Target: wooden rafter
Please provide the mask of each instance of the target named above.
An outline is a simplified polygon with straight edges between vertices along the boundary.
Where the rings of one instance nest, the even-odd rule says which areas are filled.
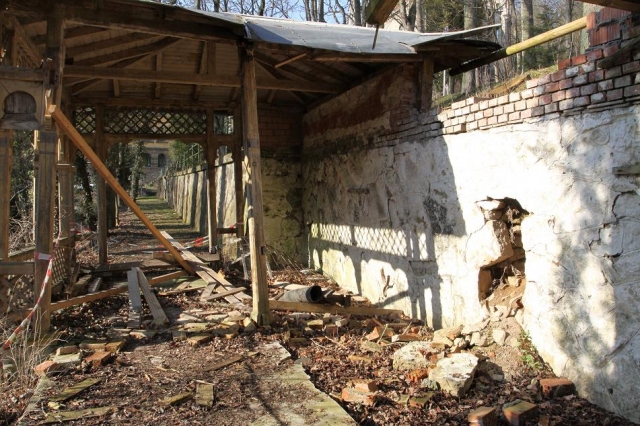
[[[115,48],[125,45],[158,37],[157,35],[141,33],[130,33],[127,34],[111,38],[105,40],[101,40],[73,47],[67,48],[66,53],[66,57],[74,57],[89,53],[94,53],[103,50]]]
[[[33,43],[32,39],[28,36],[23,27],[18,20],[14,16],[10,15],[6,15],[6,21],[11,27],[14,30],[15,34],[24,46],[26,52],[31,59],[35,64],[39,64],[42,59],[42,55],[35,44]]]
[[[216,47],[215,43],[211,42],[202,42],[202,51],[200,57],[199,71],[197,72],[201,75],[215,75],[216,71],[215,67]],[[193,98],[194,100],[198,100],[200,96],[202,85],[196,85],[194,89]]]
[[[200,101],[183,100],[161,99],[138,98],[128,97],[122,97],[117,99],[109,98],[81,97],[75,97],[71,99],[73,105],[80,106],[93,106],[97,104],[103,104],[107,106],[142,107],[163,107],[176,109],[195,110],[204,110],[208,108],[212,108],[219,111],[227,111],[227,103],[198,100]]]
[[[86,26],[77,26],[79,27],[70,28],[65,31],[65,41],[67,41],[86,36],[110,31],[109,29],[102,28],[98,27]],[[44,45],[46,42],[46,34],[42,35],[36,36],[33,39],[33,43],[37,46]]]
[[[308,58],[316,61],[333,62],[351,62],[374,63],[386,63],[397,62],[401,63],[412,62],[422,62],[422,56],[415,54],[356,54],[340,52],[334,52],[330,53],[315,53]]]
[[[148,56],[164,50],[184,40],[180,39],[172,38],[165,38],[153,43],[142,46],[132,48],[84,60],[74,62],[74,65],[81,66],[100,66],[117,62],[126,59],[142,56]]]
[[[159,52],[156,54],[155,63],[155,71],[157,72],[162,72],[163,52]],[[162,88],[162,83],[158,82],[156,82],[154,88],[154,98],[157,99],[161,98]]]
[[[604,7],[608,7],[635,12],[640,12],[640,4],[635,0],[581,0],[584,2],[599,5]]]
[[[304,79],[309,81],[316,82],[324,82],[315,75],[300,70],[290,65],[286,65],[277,70],[279,72],[286,73],[292,76]],[[265,54],[259,52],[255,52],[254,54],[257,60],[261,65],[269,67],[275,70],[275,66],[278,62],[277,60]]]
[[[160,72],[141,70],[109,68],[100,68],[73,66],[66,66],[65,75],[72,77],[88,77],[102,79],[113,79],[168,83],[177,84],[196,84],[221,87],[240,87],[240,80],[239,76],[214,76],[191,74],[191,75],[178,72]],[[257,81],[257,87],[263,89],[271,89],[293,91],[327,93],[339,93],[344,88],[340,86],[317,82],[270,80],[262,79]]]

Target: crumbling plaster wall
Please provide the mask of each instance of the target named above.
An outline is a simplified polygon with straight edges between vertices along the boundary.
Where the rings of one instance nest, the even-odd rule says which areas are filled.
[[[415,111],[416,69],[404,66],[364,84],[304,115],[304,215],[307,228],[310,264],[330,275],[342,286],[384,306],[400,308],[411,316],[424,318],[435,327],[476,322],[486,315],[478,300],[478,270],[468,258],[470,238],[485,222],[476,202],[488,198],[514,197],[531,214],[522,221],[522,239],[526,254],[526,283],[523,324],[539,351],[556,373],[573,379],[582,395],[603,407],[640,422],[640,296],[640,195],[637,176],[615,176],[611,168],[637,163],[640,159],[640,107],[631,102],[590,110],[565,103],[567,113],[559,112],[558,102],[548,109],[542,102],[511,124],[504,122],[468,133],[448,134],[437,126],[433,114],[419,114]],[[606,102],[606,91],[588,100]],[[328,130],[322,126],[328,122],[337,123]]]

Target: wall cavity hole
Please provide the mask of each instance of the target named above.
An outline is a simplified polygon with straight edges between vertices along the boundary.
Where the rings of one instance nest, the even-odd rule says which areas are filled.
[[[503,240],[503,255],[495,262],[480,268],[478,278],[478,296],[481,303],[487,307],[492,314],[496,313],[502,316],[508,316],[515,310],[522,308],[521,298],[525,288],[526,282],[525,268],[526,264],[525,250],[522,241],[522,231],[521,227],[522,221],[530,213],[522,207],[516,199],[509,198],[497,199],[489,198],[476,203],[483,213],[486,222],[493,221],[503,222],[504,226],[500,225],[503,230],[505,226],[508,232],[507,242]]]

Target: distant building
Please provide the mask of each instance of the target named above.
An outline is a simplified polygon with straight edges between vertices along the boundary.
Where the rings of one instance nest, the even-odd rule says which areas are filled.
[[[170,141],[166,140],[162,141],[150,140],[144,140],[145,153],[143,155],[146,161],[145,161],[143,169],[143,177],[141,181],[141,186],[147,185],[155,181],[166,172],[171,163],[169,152]]]

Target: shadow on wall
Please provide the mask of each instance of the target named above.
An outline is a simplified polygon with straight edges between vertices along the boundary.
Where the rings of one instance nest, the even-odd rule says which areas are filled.
[[[305,192],[303,201],[309,242],[310,264],[331,276],[342,286],[384,306],[402,309],[414,317],[426,319],[430,325],[440,328],[443,324],[442,309],[451,309],[451,305],[465,303],[453,297],[451,288],[455,271],[440,271],[436,260],[438,243],[464,236],[465,228],[457,196],[455,181],[448,157],[447,148],[442,139],[432,139],[425,143],[406,143],[390,148],[377,148],[336,155],[325,155],[307,158],[304,166]],[[476,276],[475,299],[477,305],[477,280]]]
[[[530,155],[539,158],[555,177],[556,204],[523,221],[523,235],[527,252],[527,287],[525,291],[525,324],[545,361],[551,364],[557,374],[569,376],[576,383],[581,394],[594,402],[635,422],[640,422],[640,262],[640,199],[637,175],[615,176],[611,168],[636,164],[640,161],[640,149],[636,141],[640,136],[638,121],[640,108],[632,107],[568,117],[561,125],[559,143],[530,146]]]

